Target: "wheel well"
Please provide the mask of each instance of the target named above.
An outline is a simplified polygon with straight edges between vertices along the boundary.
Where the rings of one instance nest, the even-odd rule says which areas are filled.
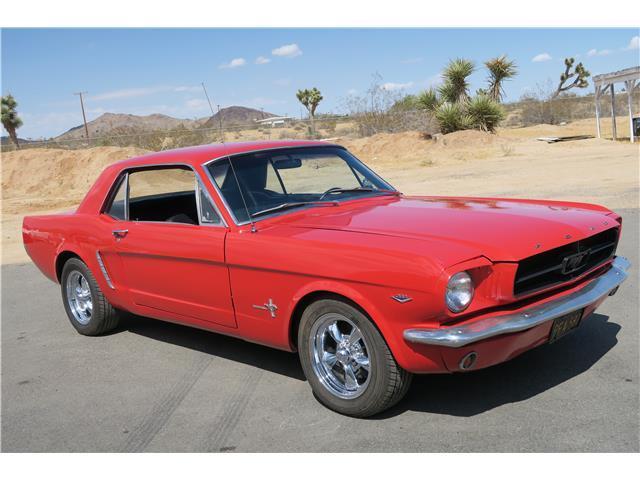
[[[348,297],[329,291],[316,291],[307,294],[298,301],[292,313],[290,324],[289,333],[290,344],[297,350],[297,340],[300,322],[304,310],[310,305],[316,301],[323,299],[332,299],[341,301],[348,304],[357,309],[362,313],[369,318],[375,327],[378,328],[374,321],[372,320],[370,315],[359,305]]]
[[[72,258],[77,258],[81,260],[80,256],[75,253],[71,251],[62,251],[56,259],[55,270],[57,279],[60,283],[61,279],[62,271],[66,262]]]

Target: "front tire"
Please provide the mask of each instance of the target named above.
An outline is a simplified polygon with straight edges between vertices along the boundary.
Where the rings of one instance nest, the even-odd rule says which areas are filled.
[[[105,298],[92,273],[84,262],[77,258],[71,258],[64,265],[61,277],[61,290],[64,307],[72,325],[80,334],[90,336],[100,335],[116,328],[120,320],[119,312]]]
[[[302,316],[298,336],[298,348],[302,367],[316,397],[322,403],[329,408],[342,414],[357,417],[369,417],[390,408],[403,398],[410,386],[412,375],[397,364],[381,334],[365,314],[346,302],[332,299],[324,299],[315,302],[308,306]]]

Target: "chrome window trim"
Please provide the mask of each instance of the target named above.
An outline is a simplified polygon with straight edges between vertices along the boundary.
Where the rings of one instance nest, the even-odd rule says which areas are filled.
[[[135,171],[151,170],[156,169],[169,169],[172,167],[186,167],[194,173],[196,182],[200,182],[203,186],[202,178],[194,166],[186,163],[175,162],[165,163],[149,164],[127,167],[119,172],[114,183],[123,181],[126,182],[125,209],[125,220],[117,219],[115,220],[129,222],[133,221],[129,217],[129,193],[130,188],[129,181],[129,174]],[[205,187],[204,190],[220,220],[220,223],[201,223],[201,215],[200,204],[197,185],[195,190],[198,218],[198,224],[193,226],[216,227],[220,227],[229,228],[225,220],[216,204]],[[116,218],[105,212],[112,204],[114,198],[110,198],[100,212],[114,218]],[[136,220],[135,223],[148,223],[171,224],[173,222],[149,221],[140,221]],[[124,180],[120,180],[124,174]],[[116,193],[120,185],[116,188]],[[191,224],[182,224],[186,226]],[[205,170],[207,174],[209,170]]]
[[[237,219],[221,191],[218,187],[209,170],[209,165],[227,159],[238,156],[271,151],[304,148],[338,148],[344,150],[356,159],[373,176],[385,184],[389,186],[391,190],[398,192],[398,190],[381,177],[347,149],[341,145],[335,144],[322,144],[318,145],[309,145],[287,146],[274,147],[238,152],[230,155],[228,154],[213,158],[201,164],[204,171],[214,189],[220,198],[228,213],[237,227],[256,223],[271,218],[284,215],[291,212],[291,210],[284,212],[279,212],[267,215],[261,216],[257,219],[251,219],[241,222]],[[292,211],[300,211],[307,208],[315,207],[318,205],[308,205],[299,207]],[[358,197],[361,198],[370,198],[368,197]]]

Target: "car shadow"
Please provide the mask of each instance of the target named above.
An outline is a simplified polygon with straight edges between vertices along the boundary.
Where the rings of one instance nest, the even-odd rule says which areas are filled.
[[[598,314],[591,314],[578,329],[552,344],[546,344],[531,350],[508,362],[478,371],[465,373],[414,376],[412,386],[404,400],[394,407],[373,418],[383,419],[395,416],[409,410],[464,417],[470,417],[490,410],[505,404],[519,402],[535,396],[581,374],[589,369],[610,350],[617,344],[617,335],[621,328],[617,323],[608,322],[608,316]]]
[[[159,341],[168,343],[204,353],[213,356],[219,357],[263,369],[301,381],[306,381],[296,353],[287,352],[248,342],[232,337],[186,326],[156,320],[144,317],[129,315],[116,331],[126,331]]]
[[[464,373],[414,376],[412,386],[404,399],[395,406],[369,420],[392,418],[407,411],[415,411],[463,417],[470,417],[509,403],[519,402],[535,396],[585,372],[616,345],[620,325],[608,321],[609,317],[596,313],[585,319],[579,328],[553,344],[547,344],[531,350],[508,362],[486,369]],[[215,333],[132,315],[122,325],[119,330],[129,332],[259,368],[302,381],[305,377],[296,354],[278,350]]]

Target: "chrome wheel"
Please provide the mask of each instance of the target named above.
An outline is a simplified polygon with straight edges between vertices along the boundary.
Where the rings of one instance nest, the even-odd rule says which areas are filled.
[[[369,382],[371,374],[370,370],[369,351],[361,331],[353,322],[343,315],[336,313],[328,313],[319,317],[313,325],[309,339],[312,365],[314,372],[322,384],[334,395],[344,399],[353,399],[364,393]]]
[[[93,308],[91,292],[88,282],[81,272],[74,270],[67,276],[66,287],[66,296],[69,307],[75,319],[82,325],[86,325],[90,322]]]

